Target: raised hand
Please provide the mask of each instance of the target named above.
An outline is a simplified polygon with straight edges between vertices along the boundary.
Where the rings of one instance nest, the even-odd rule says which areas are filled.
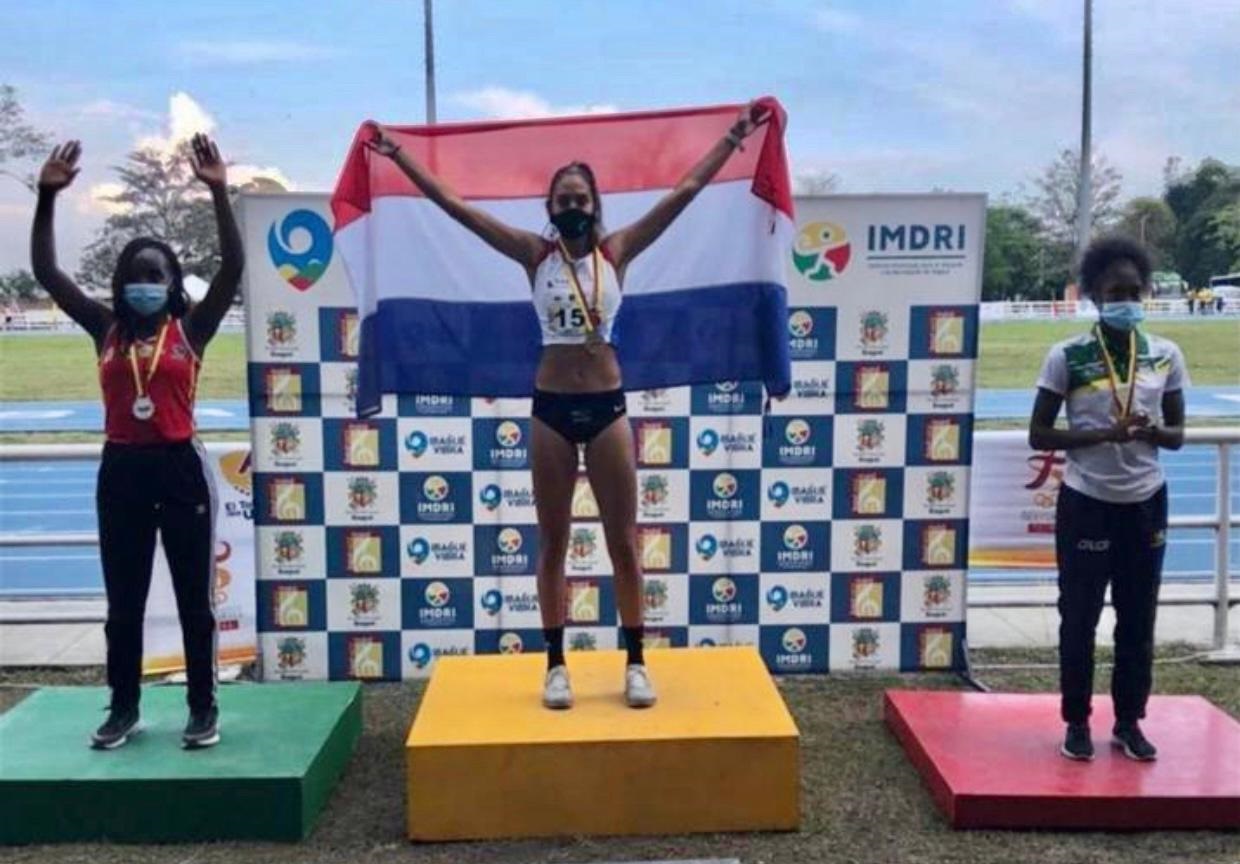
[[[742,140],[747,137],[768,120],[770,115],[770,110],[753,100],[741,109],[730,131],[737,138]]]
[[[373,128],[373,137],[365,144],[372,150],[388,158],[393,158],[400,149],[399,145],[389,134],[387,129],[376,123]]]
[[[208,186],[214,188],[225,188],[227,180],[225,164],[214,142],[205,134],[199,133],[194,135],[191,144],[192,151],[190,157],[191,164],[194,175]]]
[[[55,147],[42,167],[39,175],[38,186],[41,190],[57,192],[69,186],[80,171],[77,164],[81,154],[80,141],[72,140]]]

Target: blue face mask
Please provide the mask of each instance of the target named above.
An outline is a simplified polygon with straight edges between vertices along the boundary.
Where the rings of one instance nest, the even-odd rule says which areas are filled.
[[[143,283],[135,282],[124,285],[124,300],[139,316],[148,317],[157,314],[164,310],[168,297],[168,286],[158,283]]]
[[[1131,331],[1145,318],[1144,308],[1142,303],[1138,301],[1103,302],[1100,312],[1101,321],[1118,330]]]

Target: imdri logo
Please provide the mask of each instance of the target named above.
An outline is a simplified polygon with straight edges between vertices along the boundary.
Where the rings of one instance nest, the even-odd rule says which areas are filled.
[[[727,577],[720,577],[713,582],[712,587],[712,595],[717,603],[725,604],[730,603],[735,599],[737,592],[737,587],[735,582],[731,579]]]
[[[836,223],[825,221],[808,223],[798,233],[793,250],[793,262],[799,272],[812,282],[824,282],[837,278],[847,267],[851,257],[851,244],[844,229]]]
[[[423,484],[423,493],[427,500],[435,503],[444,501],[448,496],[450,492],[450,486],[447,480],[443,477],[439,475],[432,475],[425,480]]]
[[[479,496],[480,503],[489,511],[493,512],[501,506],[502,500],[502,491],[497,484],[489,484],[480,491]]]
[[[496,441],[502,448],[513,448],[520,444],[522,437],[521,429],[517,423],[509,420],[505,420],[498,425],[495,434]]]
[[[714,478],[712,486],[715,496],[721,499],[727,500],[733,498],[736,494],[740,485],[733,474],[726,472],[721,472]]]
[[[318,213],[307,209],[298,209],[287,214],[282,221],[271,223],[268,234],[268,252],[273,265],[282,278],[298,291],[306,291],[323,276],[329,266],[333,251],[333,236],[330,226]]]
[[[696,442],[700,452],[706,456],[710,456],[715,452],[719,445],[720,438],[718,433],[714,429],[706,428],[697,437]]]
[[[783,585],[774,585],[767,591],[765,599],[768,605],[773,611],[778,612],[782,610],[787,606],[789,598],[788,590]]]
[[[505,528],[497,536],[497,546],[501,553],[507,555],[511,555],[519,552],[523,544],[523,540],[520,531],[514,528]]]
[[[799,628],[793,627],[785,630],[781,639],[781,646],[787,653],[797,655],[802,654],[805,650],[808,640],[804,631]]]
[[[426,454],[429,447],[429,440],[426,434],[418,430],[414,430],[407,435],[404,441],[405,449],[415,458],[419,458]]]
[[[915,253],[922,253],[926,255],[961,254],[965,252],[967,241],[966,225],[905,223],[901,224],[870,224],[867,230],[867,252],[871,254],[902,254],[912,257],[918,257]]]
[[[427,605],[436,609],[446,606],[451,600],[451,592],[448,586],[444,583],[440,581],[433,581],[427,585],[424,594]]]
[[[783,540],[786,549],[794,551],[798,551],[804,549],[809,540],[809,533],[801,524],[794,524],[787,527],[784,532]]]
[[[814,322],[810,313],[804,310],[796,310],[789,315],[788,326],[789,335],[794,338],[799,339],[804,339],[809,337],[813,333],[814,327]]]
[[[767,497],[776,508],[781,508],[788,503],[790,496],[790,489],[787,483],[783,481],[776,481],[769,486],[767,492]]]
[[[705,534],[695,543],[695,549],[703,561],[711,561],[718,552],[718,539],[712,534]]]
[[[406,547],[406,552],[409,557],[415,564],[420,565],[427,561],[431,553],[431,547],[429,542],[424,538],[418,537],[410,540]]]
[[[493,617],[499,614],[503,605],[503,593],[496,589],[490,589],[483,594],[480,600],[481,605],[484,611],[489,615]]]
[[[519,634],[510,631],[502,634],[498,641],[499,654],[517,654],[522,653],[524,647],[523,642]]]
[[[786,425],[785,430],[785,438],[790,445],[798,447],[803,445],[810,439],[811,433],[811,427],[805,420],[797,418],[789,421]]]

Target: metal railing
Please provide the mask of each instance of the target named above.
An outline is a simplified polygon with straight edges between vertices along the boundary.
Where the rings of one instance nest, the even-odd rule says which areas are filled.
[[[1213,645],[1216,649],[1226,648],[1229,636],[1229,614],[1232,606],[1240,605],[1240,599],[1230,597],[1230,554],[1231,528],[1240,528],[1240,514],[1233,514],[1231,506],[1231,446],[1240,445],[1240,427],[1190,429],[1186,431],[1185,446],[1215,446],[1218,452],[1216,479],[1217,500],[1215,514],[1209,515],[1172,517],[1168,520],[1170,529],[1212,529],[1217,534],[1213,596],[1160,598],[1160,605],[1210,605],[1214,610]],[[53,445],[0,445],[0,461],[56,461],[100,458],[101,443]],[[98,536],[93,533],[0,533],[0,547],[63,546],[98,546]],[[1056,605],[1054,598],[1015,597],[982,602],[970,597],[968,608],[1044,608]],[[239,442],[211,442],[206,444],[208,451],[236,448]],[[18,618],[3,617],[0,623],[26,623]],[[48,623],[48,617],[39,617],[38,623]],[[988,432],[977,432],[977,436],[985,436]]]

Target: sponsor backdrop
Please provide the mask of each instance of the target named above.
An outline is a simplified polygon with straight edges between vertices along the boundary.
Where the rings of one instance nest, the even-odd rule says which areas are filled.
[[[639,529],[649,641],[652,646],[755,645],[774,672],[822,672],[834,669],[944,669],[962,666],[973,396],[985,200],[980,195],[809,198],[798,202],[798,232],[788,260],[793,392],[766,412],[760,385],[734,382],[627,394],[639,462]],[[242,197],[246,246],[259,642],[264,672],[269,679],[425,677],[439,655],[541,650],[542,642],[535,579],[537,532],[529,462],[529,401],[388,394],[381,415],[361,422],[355,415],[358,320],[353,296],[333,246],[327,195]],[[610,563],[590,488],[582,476],[573,501],[574,525],[567,564],[569,645],[578,651],[619,646]]]
[[[218,498],[218,510],[216,516],[214,601],[218,635],[217,661],[226,664],[246,663],[255,660],[256,626],[254,581],[255,567],[250,448],[242,442],[205,444]],[[185,663],[177,606],[163,547],[161,542],[156,550],[153,575],[144,623],[144,648],[143,673],[152,674],[184,669]]]

